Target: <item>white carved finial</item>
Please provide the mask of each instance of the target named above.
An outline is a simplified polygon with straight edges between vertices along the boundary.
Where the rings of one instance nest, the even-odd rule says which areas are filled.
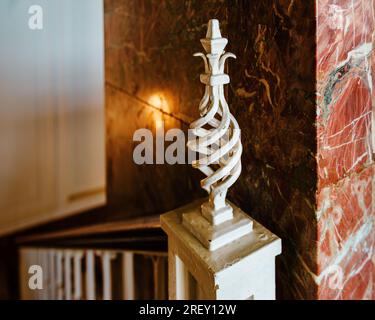
[[[218,20],[212,19],[208,24],[206,38],[200,40],[207,54],[197,53],[195,55],[203,58],[205,66],[205,73],[200,75],[200,80],[205,86],[204,95],[199,104],[200,118],[192,123],[191,127],[196,138],[189,140],[187,145],[191,150],[199,153],[199,159],[194,161],[192,165],[204,173],[207,177],[201,181],[201,185],[209,194],[209,201],[201,206],[202,215],[214,225],[233,219],[233,209],[225,200],[228,188],[232,186],[239,176],[241,171],[241,162],[242,146],[240,138],[240,129],[236,120],[230,112],[229,108],[224,95],[224,85],[230,82],[229,76],[224,73],[224,64],[228,57],[236,57],[231,53],[224,53],[224,49],[228,42],[227,38],[222,38]]]
[[[200,78],[205,85],[205,92],[199,106],[200,118],[190,125],[196,137],[188,141],[188,147],[192,150],[198,152],[201,157],[192,165],[201,170],[207,177],[201,181],[202,186],[209,194],[208,199],[201,199],[182,207],[161,215],[161,226],[168,236],[169,286],[169,299],[275,299],[275,256],[281,253],[281,240],[250,217],[233,203],[225,200],[228,188],[235,182],[241,171],[241,158],[242,149],[239,126],[230,112],[224,96],[223,85],[229,83],[229,77],[224,72],[224,63],[226,58],[235,55],[223,52],[228,40],[221,37],[218,20],[210,20],[206,38],[201,40],[207,54],[199,53],[195,55],[202,57],[205,63],[205,72]],[[192,285],[196,289],[191,291]]]
[[[206,35],[207,40],[208,39],[213,39],[222,38],[221,35],[219,24],[219,21],[216,19],[210,19],[208,23],[208,27]]]

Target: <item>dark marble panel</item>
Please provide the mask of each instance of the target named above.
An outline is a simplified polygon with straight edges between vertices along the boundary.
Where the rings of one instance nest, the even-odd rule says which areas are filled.
[[[199,38],[204,36],[207,20],[213,16],[219,18],[225,26],[227,8],[226,1],[220,0],[211,1],[147,0],[105,1],[105,61],[107,87],[106,92],[107,120],[108,198],[109,206],[121,211],[125,208],[133,214],[159,213],[187,202],[192,198],[204,195],[199,186],[200,174],[187,166],[152,165],[136,166],[132,160],[132,154],[135,143],[131,140],[135,129],[146,127],[155,131],[155,120],[163,118],[166,123],[166,131],[170,128],[180,128],[187,130],[188,124],[197,114],[197,108],[203,89],[199,82],[199,73],[202,67],[201,61],[193,57],[193,53],[200,50]],[[167,102],[160,106],[154,102],[154,96],[160,97]]]
[[[316,271],[316,233],[315,210],[316,169],[315,86],[315,40],[314,1],[232,1],[228,12],[228,34],[231,45],[231,51],[237,55],[237,61],[230,63],[229,72],[231,79],[229,95],[230,106],[241,127],[244,152],[242,157],[243,169],[240,179],[230,191],[229,196],[246,211],[283,239],[283,253],[278,260],[278,296],[286,298],[315,298],[316,286],[308,271]]]
[[[224,32],[226,28],[227,4],[225,0],[213,0],[209,1],[193,0],[186,1],[176,0],[133,0],[123,1],[119,0],[116,6],[116,1],[105,1],[106,53],[106,81],[146,101],[156,92],[161,92],[168,98],[169,104],[168,112],[176,114],[188,115],[197,115],[197,107],[203,90],[199,83],[199,74],[201,70],[201,61],[193,57],[193,53],[201,50],[199,39],[204,36],[208,19],[214,17],[220,19]]]
[[[133,134],[139,128],[146,128],[155,133],[155,121],[164,120],[166,130],[173,128],[187,129],[184,124],[172,117],[146,106],[137,100],[120,91],[107,86],[106,91],[107,151],[107,198],[108,206],[115,212],[120,211],[128,213],[127,217],[154,213],[161,213],[179,206],[203,194],[198,185],[199,179],[196,172],[188,165],[148,164],[138,165],[133,162],[133,151],[138,142],[133,142]],[[154,143],[154,158],[157,151]]]

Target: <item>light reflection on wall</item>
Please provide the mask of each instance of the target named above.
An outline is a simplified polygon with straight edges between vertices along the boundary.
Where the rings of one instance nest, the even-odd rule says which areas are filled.
[[[155,129],[158,130],[162,128],[163,126],[163,117],[161,113],[162,112],[159,112],[155,111],[154,113],[153,111],[153,116],[155,125]]]
[[[169,113],[170,111],[170,107],[168,102],[165,96],[161,93],[156,93],[152,95],[151,95],[148,100],[148,103],[154,107],[160,109],[165,112]]]
[[[163,117],[162,112],[171,113],[170,106],[166,97],[163,93],[158,92],[151,95],[148,100],[148,103],[152,106],[162,111],[160,112],[157,111],[153,112],[153,117],[155,125],[155,129],[157,130],[162,128],[163,126]]]

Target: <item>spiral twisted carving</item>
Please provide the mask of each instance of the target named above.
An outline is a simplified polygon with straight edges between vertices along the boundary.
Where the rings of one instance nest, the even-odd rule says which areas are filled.
[[[189,149],[198,153],[200,157],[192,163],[193,167],[197,168],[204,173],[207,177],[201,181],[201,186],[209,193],[210,205],[214,212],[226,207],[225,199],[228,188],[232,186],[239,176],[241,171],[241,162],[242,146],[240,138],[240,129],[236,120],[230,112],[227,102],[224,95],[224,84],[229,83],[229,77],[224,72],[224,67],[226,59],[230,57],[235,58],[235,55],[231,53],[224,53],[224,49],[227,43],[227,39],[221,37],[218,20],[210,20],[206,38],[201,40],[207,54],[199,53],[194,54],[204,59],[205,73],[200,75],[201,82],[205,84],[205,91],[199,105],[200,118],[193,122],[190,126],[195,137],[189,140],[187,145]]]

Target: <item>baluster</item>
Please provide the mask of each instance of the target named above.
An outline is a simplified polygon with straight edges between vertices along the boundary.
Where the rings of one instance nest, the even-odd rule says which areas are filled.
[[[29,276],[28,271],[30,263],[29,256],[29,250],[24,248],[21,248],[19,252],[19,270],[20,292],[20,296],[22,300],[28,299],[32,299],[29,297],[29,293],[30,293],[28,281],[29,281]]]
[[[182,260],[177,256],[175,258],[175,270],[176,274],[175,293],[175,299],[180,300],[184,300],[191,299],[194,298],[190,296],[191,287],[188,269],[186,267]]]
[[[122,261],[123,283],[123,294],[124,300],[134,300],[134,254],[131,252],[123,252],[122,257],[123,263]]]
[[[48,256],[48,251],[44,249],[41,249],[40,252],[41,265],[42,269],[43,279],[42,283],[43,287],[41,291],[41,299],[44,300],[48,300],[49,296],[48,296],[50,277],[49,273]]]
[[[72,299],[72,295],[71,272],[71,262],[72,252],[69,250],[65,250],[64,255],[64,278],[65,296],[65,300],[70,300]]]
[[[160,256],[151,256],[152,261],[153,265],[153,269],[154,289],[154,299],[157,300],[165,299],[166,294],[165,293],[165,276],[166,272],[165,271],[164,258]]]
[[[78,251],[74,252],[74,299],[76,300],[80,300],[82,295],[82,290],[81,286],[82,282],[81,271],[81,261],[83,254],[83,252],[81,251]]]
[[[59,249],[56,253],[57,266],[56,271],[57,269],[57,298],[58,300],[62,300],[64,295],[63,286],[63,252],[60,250]]]
[[[43,298],[43,291],[45,287],[44,278],[45,280],[44,273],[42,259],[42,251],[39,247],[38,249],[35,249],[36,255],[35,253],[36,261],[36,265],[40,266],[42,269],[42,285],[41,289],[36,289],[37,293],[37,300],[42,300]]]
[[[48,257],[49,261],[48,265],[49,269],[49,280],[50,278],[49,285],[49,293],[48,295],[50,300],[55,300],[56,298],[56,282],[55,259],[55,255],[56,251],[54,249],[50,249],[52,250],[49,250],[49,255]]]
[[[111,260],[115,258],[116,257],[116,253],[109,251],[99,251],[98,253],[101,257],[102,261],[103,281],[103,300],[111,300],[112,298],[112,287],[111,264]]]
[[[95,277],[95,258],[94,251],[89,249],[86,253],[86,299],[89,300],[95,300],[96,298]]]
[[[39,291],[38,289],[34,290],[30,289],[29,284],[31,274],[29,274],[29,270],[32,265],[36,265],[37,263],[37,251],[33,248],[29,248],[25,249],[22,249],[21,253],[22,255],[20,262],[23,265],[20,265],[20,270],[22,273],[21,277],[22,293],[22,299],[29,300],[37,300],[38,298]]]

